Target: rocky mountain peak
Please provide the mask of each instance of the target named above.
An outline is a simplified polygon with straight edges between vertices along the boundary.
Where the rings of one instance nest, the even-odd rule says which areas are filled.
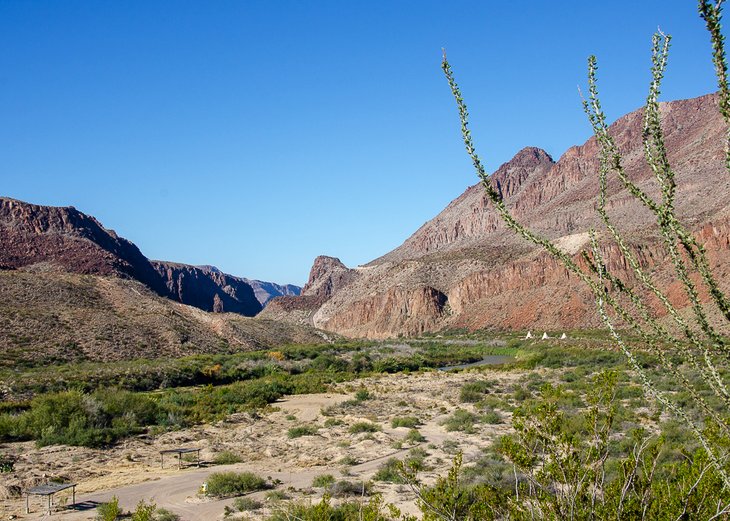
[[[336,291],[347,285],[357,276],[357,272],[346,267],[338,258],[323,255],[316,258],[310,271],[310,275],[308,281],[302,289],[302,295],[316,296],[322,299],[327,299]]]
[[[503,198],[508,199],[517,193],[523,184],[531,174],[544,169],[547,170],[555,163],[552,158],[545,150],[535,147],[525,147],[518,152],[513,158],[499,167],[491,177],[493,183],[496,188],[501,194]]]
[[[36,205],[9,198],[0,197],[0,266],[11,269],[35,266],[43,266],[79,274],[114,275],[137,279],[160,294],[165,294],[165,289],[148,260],[134,244],[102,226],[96,219],[71,207],[57,207]]]

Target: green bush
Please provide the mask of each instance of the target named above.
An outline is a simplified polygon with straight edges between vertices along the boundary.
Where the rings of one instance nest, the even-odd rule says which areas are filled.
[[[400,512],[395,509],[388,509],[388,511],[384,508],[382,498],[376,494],[365,503],[358,501],[352,501],[341,503],[336,506],[331,505],[329,497],[325,496],[320,502],[315,504],[295,503],[289,504],[275,511],[268,521],[289,521],[293,520],[308,521],[351,521],[356,520],[379,521],[396,521],[401,519]]]
[[[13,471],[15,463],[15,458],[9,455],[0,454],[0,473],[8,473]]]
[[[233,502],[233,508],[240,512],[256,510],[262,508],[263,504],[262,502],[248,497],[238,497]]]
[[[312,436],[318,434],[318,430],[315,426],[307,425],[299,426],[288,429],[287,434],[288,438],[292,439],[304,436]]]
[[[344,480],[340,480],[330,486],[328,490],[329,493],[332,497],[339,498],[350,496],[360,496],[369,494],[371,486],[366,482],[355,482]]]
[[[97,506],[96,513],[96,521],[116,521],[123,512],[119,506],[119,502],[117,497],[113,496],[109,502],[103,503]]]
[[[282,490],[272,490],[267,492],[265,496],[267,501],[274,502],[278,502],[283,501],[289,499],[289,496]]]
[[[370,392],[366,389],[366,388],[362,387],[355,393],[355,399],[358,401],[363,401],[367,400],[371,398]]]
[[[216,465],[225,465],[239,463],[243,461],[240,455],[234,452],[230,451],[223,451],[215,455],[213,462]]]
[[[405,437],[404,441],[411,443],[421,443],[427,440],[417,429],[411,429]]]
[[[476,403],[483,399],[484,395],[489,393],[493,386],[492,382],[484,381],[479,381],[475,382],[466,383],[461,389],[460,394],[460,401],[466,403]]]
[[[488,424],[499,424],[503,423],[501,415],[495,411],[491,410],[493,411],[488,411],[484,413],[481,417],[481,422]]]
[[[0,437],[7,439],[36,439],[39,445],[63,444],[96,447],[110,444],[123,437],[143,431],[145,427],[156,422],[159,415],[158,405],[151,399],[143,395],[118,390],[102,390],[88,396],[77,391],[71,391],[41,395],[33,399],[29,409],[19,415],[11,417],[3,417],[0,423]]]
[[[405,427],[411,429],[416,427],[421,424],[420,420],[414,416],[405,416],[403,417],[396,417],[391,420],[391,428]]]
[[[455,431],[462,431],[466,433],[475,433],[475,424],[478,420],[478,417],[474,414],[463,409],[457,409],[454,413],[443,422],[445,429],[450,432]]]
[[[350,466],[357,465],[361,462],[352,456],[348,455],[347,455],[340,459],[338,463],[341,465]]]
[[[324,474],[315,477],[312,483],[312,487],[319,488],[326,488],[330,486],[335,483],[335,478],[330,474]]]
[[[156,512],[154,518],[155,521],[180,521],[180,516],[163,508],[159,508]]]
[[[229,497],[241,495],[251,492],[268,488],[266,480],[250,472],[237,473],[235,472],[217,472],[209,475],[207,481],[207,487],[206,494],[210,496],[219,497]]]
[[[323,425],[327,428],[331,428],[331,427],[343,425],[344,423],[342,420],[334,418],[327,418],[327,419]]]
[[[156,506],[153,502],[147,503],[141,499],[137,506],[135,511],[131,517],[131,521],[156,521],[156,517],[155,514],[156,510]]]
[[[405,482],[402,473],[402,464],[397,458],[390,458],[380,466],[373,478],[376,481],[380,481],[401,484]]]
[[[366,433],[364,432],[371,433],[377,432],[382,430],[380,426],[374,423],[370,422],[357,422],[348,429],[351,434]]]

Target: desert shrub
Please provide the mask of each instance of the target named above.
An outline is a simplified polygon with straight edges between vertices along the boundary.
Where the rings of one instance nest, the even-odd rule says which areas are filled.
[[[15,459],[13,456],[2,454],[0,454],[0,473],[8,473],[14,471]]]
[[[427,440],[417,429],[411,429],[408,433],[404,438],[404,442],[415,443],[421,443]]]
[[[367,400],[371,398],[371,394],[370,393],[366,388],[362,387],[356,391],[355,395],[355,399],[358,401],[363,401]]]
[[[480,401],[484,395],[489,393],[493,385],[490,381],[483,380],[482,381],[470,382],[463,385],[460,392],[460,401],[466,403],[475,403]]]
[[[131,521],[156,521],[156,506],[153,502],[147,503],[141,499],[131,517]]]
[[[320,354],[313,359],[310,365],[310,370],[319,371],[323,371],[342,372],[348,370],[348,364],[346,361],[331,354]]]
[[[485,484],[467,485],[461,482],[461,454],[457,454],[453,465],[447,476],[438,478],[434,485],[420,488],[418,505],[423,514],[422,521],[439,521],[445,519],[449,519],[490,521],[496,519],[500,512],[496,509],[504,502],[499,493]],[[409,480],[414,479],[411,474]]]
[[[514,469],[512,465],[507,463],[501,455],[497,452],[489,451],[471,465],[462,469],[462,478],[464,483],[470,485],[481,484],[485,484],[507,494],[511,493],[514,489],[515,485],[515,480]]]
[[[561,379],[563,382],[570,383],[575,382],[578,378],[578,377],[575,371],[567,371],[562,375]]]
[[[266,500],[272,502],[276,502],[283,501],[289,499],[289,495],[282,490],[269,490],[265,495]]]
[[[499,424],[503,423],[501,415],[497,412],[493,410],[490,410],[481,415],[481,422],[488,424]]]
[[[319,488],[326,488],[335,483],[335,478],[330,474],[325,474],[314,477],[312,484],[312,487]]]
[[[106,388],[95,391],[91,396],[99,403],[100,409],[100,414],[105,415],[104,423],[109,423],[114,419],[124,418],[130,425],[143,426],[150,425],[155,423],[160,412],[158,405],[154,400],[143,394],[112,388]]]
[[[495,395],[487,395],[482,398],[476,405],[482,409],[499,409],[507,411],[513,410],[514,408],[508,401],[504,400],[499,397]]]
[[[359,501],[347,501],[334,506],[330,503],[330,499],[326,494],[320,502],[315,504],[299,503],[292,503],[275,511],[268,521],[289,521],[293,520],[306,521],[350,521],[354,520],[381,521],[396,521],[401,518],[399,510],[392,508],[384,509],[382,498],[377,494],[364,503]]]
[[[238,497],[233,502],[233,508],[240,512],[255,510],[257,510],[263,507],[263,503],[262,502],[249,497]]]
[[[357,422],[350,427],[348,431],[352,434],[365,433],[372,433],[377,432],[381,430],[380,426],[374,423],[370,422]]]
[[[377,360],[373,364],[373,371],[375,372],[394,373],[408,371],[414,371],[426,366],[428,366],[422,356],[418,355],[414,355],[410,357],[387,357]]]
[[[338,463],[341,465],[350,466],[357,465],[361,462],[352,456],[348,455],[347,455],[340,459]]]
[[[104,390],[88,395],[75,391],[70,391],[40,395],[32,400],[30,409],[16,416],[3,418],[0,422],[0,436],[6,439],[36,439],[39,445],[62,444],[96,447],[110,444],[118,439],[142,431],[146,426],[157,422],[159,411],[156,403],[148,397],[127,391],[117,390]]]
[[[340,480],[330,486],[328,490],[329,493],[332,497],[339,498],[350,496],[360,496],[369,494],[371,486],[366,482],[356,482],[344,480]]]
[[[457,431],[461,431],[467,433],[475,433],[475,423],[477,423],[478,419],[477,415],[463,409],[458,409],[442,423],[448,432]]]
[[[306,436],[312,436],[317,434],[318,430],[315,426],[307,425],[298,426],[288,429],[287,433],[287,437],[291,439]]]
[[[225,451],[217,453],[214,457],[213,462],[216,465],[225,465],[239,463],[243,461],[242,457],[237,453],[230,451]]]
[[[454,440],[446,439],[442,444],[442,450],[447,454],[451,454],[456,455],[460,450],[458,442]]]
[[[122,512],[121,508],[119,506],[119,502],[117,497],[113,496],[109,502],[103,503],[97,506],[96,513],[96,521],[115,521],[121,516]]]
[[[403,464],[406,469],[410,472],[418,472],[423,471],[428,469],[425,463],[425,459],[429,454],[423,449],[419,447],[415,447],[409,451],[408,456],[404,459]]]
[[[400,484],[405,483],[402,473],[402,464],[397,458],[390,458],[380,466],[373,477],[374,481],[380,481]]]
[[[179,521],[181,517],[177,514],[163,508],[158,508],[155,513],[154,521]]]
[[[512,397],[515,402],[521,402],[531,397],[532,395],[529,390],[522,387],[518,387],[512,392]]]
[[[410,428],[414,428],[421,424],[420,420],[414,416],[405,416],[403,417],[396,417],[391,420],[391,427],[394,428],[403,427]]]
[[[218,472],[208,475],[206,495],[217,497],[228,497],[240,495],[267,488],[267,484],[266,480],[250,472],[237,473],[235,472]]]
[[[335,426],[339,426],[344,424],[343,420],[335,418],[327,418],[327,420],[325,420],[324,425],[326,428],[330,428]]]
[[[353,355],[348,367],[349,371],[356,373],[361,373],[369,371],[372,369],[372,362],[369,356],[363,353],[357,353]]]

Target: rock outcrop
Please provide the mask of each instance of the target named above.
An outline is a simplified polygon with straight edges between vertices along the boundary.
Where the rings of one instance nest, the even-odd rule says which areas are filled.
[[[308,317],[315,326],[341,333],[378,338],[437,330],[448,327],[562,328],[598,326],[592,298],[562,266],[505,227],[478,184],[471,187],[393,251],[355,270],[344,289],[331,291],[325,300],[309,302]],[[677,214],[704,242],[722,285],[730,287],[730,175],[723,168],[725,125],[717,110],[716,94],[693,99],[661,104],[665,140],[677,182]],[[572,147],[555,163],[547,153],[535,147],[524,148],[491,176],[491,182],[502,194],[506,205],[517,219],[579,259],[579,251],[587,247],[589,228],[604,229],[595,211],[598,183],[599,150],[593,137],[583,145]],[[666,252],[660,240],[654,216],[625,190],[615,175],[609,178],[607,210],[639,257],[660,281],[669,283],[668,294],[680,307],[683,303],[681,291],[671,285],[672,275],[666,267]],[[645,163],[642,142],[643,111],[639,110],[617,120],[609,129],[623,155],[623,166],[632,180],[653,197],[659,197],[653,174]],[[622,278],[631,276],[621,255],[604,233],[601,238],[606,259],[613,271]],[[286,317],[286,310],[280,308],[279,318]]]
[[[358,278],[357,270],[349,269],[337,258],[326,256],[318,256],[314,261],[309,277],[299,296],[282,296],[272,299],[263,312],[262,317],[281,320],[310,325],[314,323],[313,316],[316,311],[335,294],[343,290]]]
[[[160,261],[152,261],[153,266],[165,284],[171,298],[178,301],[206,311],[217,312],[230,312],[237,313],[247,316],[253,316],[261,311],[262,306],[256,297],[253,289],[244,279],[228,275],[211,266],[204,266],[200,267],[183,264]]]
[[[315,260],[311,269],[308,281],[302,289],[301,295],[312,296],[322,299],[322,301],[329,299],[332,295],[348,286],[357,276],[357,271],[348,268],[337,258],[326,256],[319,256]]]

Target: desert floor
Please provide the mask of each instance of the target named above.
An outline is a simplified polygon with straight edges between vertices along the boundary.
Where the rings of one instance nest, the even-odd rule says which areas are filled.
[[[70,499],[60,495],[51,518],[67,520],[94,519],[95,505],[117,495],[123,510],[133,510],[140,500],[149,500],[189,521],[219,519],[233,499],[215,500],[199,495],[199,489],[210,473],[224,470],[247,471],[282,482],[275,487],[293,501],[319,501],[323,490],[311,487],[314,477],[325,474],[355,482],[369,480],[389,457],[404,458],[415,444],[397,445],[410,430],[404,427],[391,428],[391,420],[396,417],[417,416],[421,423],[418,429],[426,441],[416,444],[429,454],[425,461],[429,470],[418,475],[426,484],[447,473],[457,450],[463,451],[465,465],[475,461],[492,442],[510,429],[509,413],[501,413],[504,421],[498,424],[477,424],[475,433],[447,432],[441,422],[458,407],[473,411],[474,405],[459,403],[459,392],[464,383],[479,380],[489,380],[495,383],[494,391],[513,389],[524,372],[507,372],[483,368],[459,372],[432,371],[412,374],[383,375],[337,385],[332,393],[286,397],[258,414],[242,413],[233,415],[221,422],[158,435],[133,438],[105,450],[63,446],[36,448],[32,442],[2,445],[2,450],[19,456],[11,479],[0,487],[6,498],[0,501],[0,518],[5,519],[47,519],[45,499],[31,496],[31,514],[25,514],[25,499],[17,494],[29,486],[55,478],[78,483],[76,499],[86,510],[70,510],[63,507]],[[372,489],[406,512],[417,513],[413,494],[407,485],[375,482]],[[179,470],[174,456],[166,456],[165,469],[161,468],[159,451],[176,447],[200,448],[202,465],[186,462]],[[263,508],[245,513],[246,519],[263,519],[281,504],[279,499],[267,498],[264,491],[249,495],[262,501]],[[216,453],[229,450],[240,455],[244,462],[231,465],[211,465]],[[372,421],[382,428],[380,432],[351,434],[348,427],[362,421]],[[318,434],[290,439],[286,434],[292,426],[316,425]],[[351,400],[361,386],[369,390],[370,398],[359,402]],[[339,463],[348,456],[350,465]]]

